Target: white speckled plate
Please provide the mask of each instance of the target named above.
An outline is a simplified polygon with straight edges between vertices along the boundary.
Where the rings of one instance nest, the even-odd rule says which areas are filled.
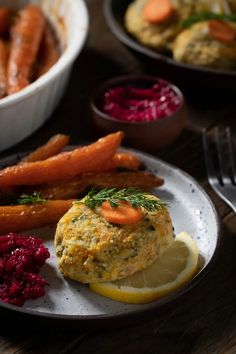
[[[208,267],[214,256],[219,242],[219,226],[217,214],[211,201],[207,195],[194,179],[182,171],[160,160],[140,152],[134,151],[147,166],[147,169],[163,177],[165,181],[164,186],[155,190],[158,195],[170,205],[170,212],[176,233],[183,231],[187,231],[197,242],[200,253],[201,266],[199,271],[195,278],[184,287],[171,295],[150,304],[142,305],[127,304],[114,301],[91,292],[88,287],[77,282],[68,280],[63,278],[58,271],[53,245],[54,227],[46,228],[26,233],[40,235],[44,240],[45,245],[50,249],[51,256],[43,268],[41,274],[50,285],[46,287],[46,295],[39,299],[26,302],[24,306],[20,308],[7,304],[1,303],[0,307],[26,314],[34,315],[47,318],[53,318],[67,320],[79,321],[83,323],[92,322],[129,317],[133,315],[141,315],[147,312],[159,309],[164,305],[180,297],[196,283],[200,280]],[[2,165],[11,163],[16,161],[17,157],[2,161]]]

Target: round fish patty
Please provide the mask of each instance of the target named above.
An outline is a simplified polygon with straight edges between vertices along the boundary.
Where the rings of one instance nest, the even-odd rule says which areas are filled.
[[[173,45],[173,55],[175,60],[190,64],[218,69],[236,69],[236,40],[229,43],[224,43],[217,40],[212,37],[209,32],[208,26],[208,22],[206,21],[204,22],[196,23],[178,35]],[[230,23],[230,24],[236,31],[236,27],[235,23]]]
[[[172,223],[168,212],[165,208],[160,211],[152,212],[143,211],[144,215],[142,219],[136,223],[128,225],[115,225],[105,220],[99,213],[99,209],[92,210],[82,202],[80,203],[75,203],[69,211],[62,217],[57,226],[55,238],[55,247],[59,268],[63,275],[72,279],[85,283],[111,281],[124,278],[134,273],[147,267],[155,261],[158,256],[171,244],[174,238]]]
[[[182,20],[183,20],[194,14],[196,10],[196,3],[192,0],[172,0],[172,4],[175,10],[173,16],[167,21],[163,23],[157,24],[152,24],[144,20],[142,14],[143,9],[147,2],[147,0],[136,0],[128,6],[125,16],[125,26],[127,30],[143,44],[158,50],[171,50],[171,43],[182,29],[181,24]]]

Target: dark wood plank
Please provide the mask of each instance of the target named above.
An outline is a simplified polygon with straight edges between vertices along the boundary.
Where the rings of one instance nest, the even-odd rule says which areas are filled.
[[[188,120],[187,125],[181,136],[169,147],[158,152],[155,155],[177,166],[195,177],[211,197],[223,222],[222,243],[218,257],[212,269],[202,282],[198,284],[182,302],[146,321],[134,323],[132,327],[107,331],[81,332],[77,330],[71,332],[54,329],[43,331],[25,331],[4,329],[1,324],[0,339],[0,353],[6,354],[43,353],[96,353],[100,354],[115,353],[202,354],[231,354],[236,353],[236,312],[235,308],[236,288],[236,266],[234,253],[236,248],[236,217],[224,203],[219,199],[211,189],[207,182],[202,149],[201,134],[202,128],[210,129],[218,124],[231,124],[235,133],[236,125],[234,118],[236,107],[236,102],[233,97],[226,95],[218,97],[199,92],[195,93],[185,90],[188,109]],[[130,73],[143,73],[142,66],[134,56],[115,39],[108,29],[102,14],[101,0],[86,0],[90,11],[91,23],[88,40],[82,53],[76,61],[66,94],[55,112],[47,123],[33,135],[17,146],[1,154],[0,157],[23,150],[32,149],[43,143],[52,135],[58,132],[70,134],[72,144],[95,139],[92,122],[88,114],[88,104],[90,96],[94,88],[100,81],[113,76]]]
[[[76,345],[78,346],[80,341],[83,341],[87,334],[85,333],[81,334],[69,333],[64,333],[60,331],[55,331],[55,329],[45,331],[33,332],[29,330],[26,332],[22,332],[17,336],[14,337],[12,336],[7,339],[2,340],[0,339],[0,352],[6,354],[19,354],[34,353],[40,354],[44,352],[52,354],[67,353],[70,349]]]

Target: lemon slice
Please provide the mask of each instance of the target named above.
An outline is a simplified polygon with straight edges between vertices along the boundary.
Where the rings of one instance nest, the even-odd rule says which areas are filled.
[[[150,266],[144,270],[136,273],[124,279],[118,280],[113,282],[95,283],[90,283],[90,289],[99,294],[110,298],[116,300],[129,303],[147,303],[164,296],[172,292],[183,285],[193,277],[197,271],[198,261],[198,248],[196,243],[187,232],[182,232],[176,236],[174,243]]]

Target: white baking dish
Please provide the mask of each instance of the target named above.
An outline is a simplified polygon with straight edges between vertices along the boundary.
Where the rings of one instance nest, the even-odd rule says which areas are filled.
[[[73,63],[80,52],[83,46],[88,30],[88,14],[87,9],[83,0],[34,0],[30,1],[22,0],[0,0],[0,6],[7,6],[10,8],[21,8],[29,3],[39,4],[58,33],[63,53],[58,61],[49,71],[27,87],[15,94],[6,97],[0,100],[0,151],[10,147],[27,137],[40,127],[51,114],[57,105],[65,89]]]

